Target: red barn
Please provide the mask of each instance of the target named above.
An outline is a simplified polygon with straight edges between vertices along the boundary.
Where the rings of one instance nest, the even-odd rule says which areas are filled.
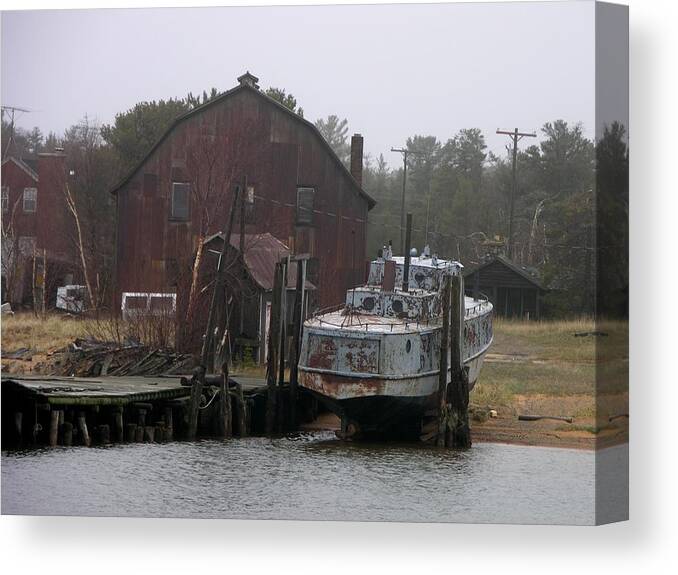
[[[59,152],[38,154],[37,160],[25,160],[9,156],[2,163],[2,301],[9,301],[15,305],[31,302],[34,280],[41,293],[44,278],[42,262],[47,262],[47,303],[53,303],[56,286],[72,283],[75,270],[72,245],[70,241],[70,221],[66,212],[62,188],[65,175],[65,155]]]
[[[238,184],[243,186],[245,197],[245,234],[270,233],[294,252],[310,254],[309,279],[317,288],[317,304],[322,307],[338,304],[344,299],[346,289],[362,281],[364,275],[367,215],[375,202],[362,188],[362,137],[355,135],[352,140],[351,169],[346,168],[314,125],[259,90],[257,78],[248,73],[238,78],[238,86],[178,118],[136,167],[112,190],[117,198],[117,255],[115,305],[119,307],[123,292],[176,293],[179,314],[189,293],[195,260],[202,261],[204,238],[225,228],[234,188]],[[235,218],[233,233],[240,233],[239,217]]]

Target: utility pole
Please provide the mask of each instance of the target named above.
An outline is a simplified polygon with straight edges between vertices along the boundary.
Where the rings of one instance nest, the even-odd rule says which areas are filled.
[[[403,181],[401,201],[401,211],[400,234],[401,253],[404,254],[405,246],[405,233],[406,223],[405,202],[406,192],[407,170],[407,159],[410,154],[415,155],[419,153],[405,148],[391,148],[391,152],[397,152],[403,154]]]
[[[2,106],[1,109],[3,117],[5,112],[8,112],[10,116],[10,133],[7,144],[5,148],[2,152],[2,160],[4,160],[8,154],[11,145],[14,139],[15,125],[15,112],[30,112],[30,110],[22,108],[10,106]]]
[[[511,139],[513,144],[512,151],[512,187],[510,196],[509,219],[508,226],[507,249],[507,255],[510,260],[513,256],[513,229],[514,207],[515,197],[517,190],[517,143],[524,137],[536,137],[536,133],[527,133],[519,132],[518,127],[511,131],[504,131],[497,129],[496,134],[508,135]]]

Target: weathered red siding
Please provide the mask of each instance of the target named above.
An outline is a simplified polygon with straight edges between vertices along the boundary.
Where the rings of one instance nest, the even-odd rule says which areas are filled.
[[[38,181],[13,161],[10,159],[2,164],[2,175],[1,180],[2,186],[8,189],[9,197],[8,208],[2,212],[2,222],[5,227],[12,222],[16,237],[37,237],[37,212],[29,213],[24,213],[22,200],[24,188],[38,188]],[[37,204],[39,208],[41,204],[40,193],[38,193]]]
[[[197,172],[194,151],[207,135],[222,143],[228,162],[229,182],[220,198],[213,198],[214,208],[209,234],[224,229],[234,184],[246,175],[249,183],[255,186],[254,216],[246,226],[246,233],[269,232],[299,253],[309,253],[318,260],[317,285],[320,305],[324,307],[342,302],[346,289],[363,279],[365,264],[366,223],[369,201],[348,173],[338,163],[317,132],[253,89],[243,88],[191,115],[179,123],[117,192],[117,252],[116,305],[120,305],[121,291],[175,291],[177,268],[184,274],[195,252],[200,228],[196,205],[191,205],[191,219],[186,222],[170,221],[171,185],[173,181],[189,180]],[[296,202],[297,186],[315,187],[314,220],[311,226],[296,225]],[[184,296],[179,289],[178,299]]]

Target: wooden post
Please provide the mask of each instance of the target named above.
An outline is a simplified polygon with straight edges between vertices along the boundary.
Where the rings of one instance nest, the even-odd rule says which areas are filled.
[[[143,427],[146,425],[146,409],[144,408],[139,408],[138,411],[138,426]]]
[[[280,435],[286,428],[284,405],[285,398],[282,391],[285,381],[285,365],[287,337],[287,295],[288,277],[290,257],[288,255],[283,264],[283,269],[281,293],[280,318],[279,363],[278,388],[278,405],[276,417],[277,419],[277,430]]]
[[[447,422],[447,385],[448,363],[449,336],[450,318],[450,275],[444,275],[441,297],[442,301],[442,323],[440,349],[440,364],[438,388],[438,407],[439,413],[438,425],[437,446],[445,446]]]
[[[49,444],[51,448],[57,446],[58,437],[59,411],[52,410],[50,416]]]
[[[98,429],[99,435],[99,439],[100,443],[105,445],[110,443],[110,426],[107,424],[101,424]]]
[[[173,441],[173,411],[171,406],[166,406],[164,410],[165,432],[165,441]]]
[[[289,408],[289,424],[291,429],[297,429],[297,416],[296,409],[297,405],[298,383],[298,363],[299,359],[304,317],[303,310],[303,298],[305,278],[305,267],[306,261],[297,260],[297,273],[294,306],[293,312],[294,316],[292,344],[290,350],[290,357],[289,361],[290,365]]]
[[[125,440],[130,443],[136,441],[137,424],[133,423],[128,423],[125,427]]]
[[[121,407],[117,407],[114,411],[115,434],[115,438],[116,442],[124,442],[123,408]]]
[[[135,428],[135,432],[134,441],[138,443],[139,443],[143,442],[144,438],[144,431],[145,427],[143,426],[137,425]]]
[[[155,433],[154,437],[156,442],[161,443],[165,441],[165,424],[163,420],[160,420],[156,422],[154,429],[155,429]]]
[[[235,394],[237,401],[237,418],[240,437],[248,437],[247,420],[247,407],[243,392],[242,385],[238,382],[235,387]]]
[[[463,336],[464,330],[465,310],[463,277],[455,274],[452,278],[451,332],[451,370],[452,378],[448,388],[449,418],[446,442],[448,446],[458,448],[467,448],[471,446],[471,440],[468,419],[469,388],[468,371],[464,364],[463,352],[464,340]]]
[[[144,442],[150,442],[150,443],[154,442],[155,436],[155,427],[153,426],[145,426],[143,429],[143,438]]]
[[[224,438],[230,438],[232,435],[232,414],[228,383],[229,379],[228,360],[226,360],[222,366],[222,377],[219,386],[219,395],[218,399],[219,403],[218,417],[219,423],[219,435]]]
[[[187,434],[187,439],[191,441],[195,440],[197,434],[199,410],[205,376],[205,367],[202,365],[195,367],[193,374],[190,399],[189,418]]]
[[[407,214],[406,235],[405,244],[404,263],[403,278],[402,291],[408,292],[409,288],[410,255],[411,245],[412,216],[413,214],[409,213]]]
[[[72,446],[73,438],[73,425],[70,421],[65,421],[63,425],[63,445],[68,447]]]
[[[276,264],[270,316],[269,335],[268,341],[267,376],[267,401],[266,424],[266,432],[267,436],[271,437],[275,430],[276,415],[278,402],[278,387],[276,384],[278,364],[278,356],[280,332],[280,317],[281,291],[283,280],[283,264],[279,262]]]
[[[84,411],[80,411],[77,419],[79,432],[81,436],[83,445],[89,447],[91,444],[91,439],[88,431],[86,419],[86,415]]]
[[[207,323],[204,336],[200,358],[200,364],[203,368],[203,376],[208,367],[214,366],[214,335],[217,318],[218,308],[225,302],[225,286],[226,260],[230,244],[230,238],[239,195],[241,190],[239,185],[234,188],[232,203],[229,214],[229,220],[225,229],[222,248],[217,265],[216,276],[208,313]],[[191,422],[195,417],[197,429],[197,410],[195,415],[191,411]],[[193,430],[189,424],[189,436]],[[195,435],[191,436],[194,440]]]

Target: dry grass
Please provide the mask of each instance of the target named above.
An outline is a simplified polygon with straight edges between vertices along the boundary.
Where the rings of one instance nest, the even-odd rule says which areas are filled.
[[[51,315],[44,319],[38,318],[29,313],[22,313],[11,316],[3,316],[0,345],[7,351],[11,351],[21,348],[28,348],[38,353],[43,353],[53,349],[63,347],[71,342],[76,338],[86,336],[88,320],[83,320],[57,315]]]
[[[614,321],[600,322],[597,326],[589,317],[575,320],[532,322],[502,319],[495,319],[495,341],[490,351],[495,357],[490,356],[486,361],[471,396],[471,402],[483,405],[503,406],[516,410],[520,408],[525,397],[539,398],[540,403],[554,409],[557,404],[565,404],[582,416],[592,416],[595,409],[595,393],[608,393],[623,396],[627,390],[628,374],[628,322]],[[604,332],[608,336],[595,336],[575,337],[574,333],[587,333],[595,330]]]
[[[96,319],[92,318],[82,318],[59,314],[52,314],[43,319],[36,317],[31,313],[19,313],[12,316],[3,316],[0,342],[3,349],[11,351],[26,347],[39,354],[66,346],[77,338],[89,338],[101,341],[112,341],[122,345],[128,339],[141,342],[153,347],[171,347],[174,339],[174,320],[162,317],[155,317],[142,320],[124,321],[114,317]]]

